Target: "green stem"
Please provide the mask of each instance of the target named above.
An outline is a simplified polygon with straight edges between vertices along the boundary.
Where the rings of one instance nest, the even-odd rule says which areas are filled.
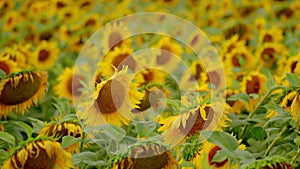
[[[80,152],[84,151],[83,150],[84,142],[86,137],[86,133],[84,132],[83,131],[82,140],[82,141],[80,145]]]
[[[273,92],[276,90],[286,88],[283,86],[275,86],[271,88],[270,88],[264,96],[258,103],[253,110],[249,115],[248,119],[251,119],[254,115],[265,102],[267,99],[272,93]],[[246,123],[242,131],[240,139],[241,138],[243,138],[246,131],[248,127],[248,124]]]
[[[281,137],[284,132],[288,129],[286,125],[275,138],[272,142],[268,147],[264,155],[265,156],[267,156],[269,153],[271,149],[274,145],[277,140]]]
[[[298,146],[297,154],[295,155],[290,163],[292,166],[293,164],[296,160],[300,153],[300,146]]]

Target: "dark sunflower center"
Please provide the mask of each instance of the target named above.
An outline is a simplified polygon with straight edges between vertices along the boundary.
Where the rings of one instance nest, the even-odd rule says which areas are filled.
[[[210,165],[215,165],[217,167],[221,167],[225,165],[228,160],[226,159],[220,162],[212,162],[212,161],[218,150],[220,150],[222,149],[218,146],[216,146],[212,148],[209,152],[208,156],[208,160]]]
[[[58,156],[53,155],[51,158],[49,157],[44,149],[39,147],[39,151],[39,153],[37,152],[38,150],[34,149],[33,150],[32,152],[28,152],[29,154],[29,158],[27,159],[23,168],[26,169],[53,169],[55,165],[57,157]],[[37,154],[38,153],[38,155],[37,157],[33,157]]]
[[[125,90],[123,86],[119,81],[115,80],[111,80],[104,84],[104,85],[100,91],[98,96],[95,102],[95,106],[98,106],[99,109],[102,114],[108,114],[116,112],[121,106],[124,101],[124,98]]]
[[[244,54],[240,54],[242,55],[234,55],[232,58],[232,64],[236,67],[241,67],[241,63],[240,62],[239,57],[242,57],[245,61],[246,57]]]
[[[124,165],[124,168],[137,169],[161,169],[168,165],[169,160],[170,160],[168,155],[167,152],[161,153],[160,154],[156,153],[151,147],[148,151],[144,148],[143,147],[143,151],[138,153],[141,158],[131,158],[132,162],[129,162],[127,158]],[[149,157],[141,157],[147,155]]]
[[[92,26],[96,25],[96,20],[94,19],[88,19],[85,23],[84,25],[87,26]]]
[[[297,62],[293,62],[291,65],[291,73],[294,73],[296,67],[298,62],[296,61]]]
[[[227,52],[229,53],[236,47],[234,46],[236,45],[232,44],[228,47]]]
[[[273,41],[273,37],[269,34],[265,34],[267,35],[264,35],[263,40],[264,43],[268,42],[272,42]]]
[[[262,55],[262,59],[265,61],[271,61],[275,59],[274,52],[276,51],[272,48],[267,48],[263,50]]]
[[[154,78],[153,75],[152,71],[150,69],[146,69],[149,70],[147,72],[143,72],[142,74],[145,81],[147,83],[151,82],[153,79]]]
[[[162,46],[161,49],[161,55],[157,56],[156,60],[157,64],[162,65],[166,64],[171,58],[172,56],[173,55],[169,52],[171,52],[170,48],[167,46]]]
[[[7,76],[10,72],[10,67],[4,62],[0,61],[0,69],[4,71],[6,74]]]
[[[218,72],[216,71],[212,71],[207,73],[207,79],[209,79],[205,82],[209,82],[217,87],[219,87],[221,80],[221,78]]]
[[[214,116],[214,111],[209,107],[205,107],[206,116],[207,120],[205,120],[201,117],[200,113],[200,109],[197,109],[195,113],[190,115],[186,122],[186,127],[184,128],[181,123],[180,127],[179,125],[179,130],[183,133],[187,133],[188,138],[189,137],[192,136],[196,134],[200,131],[206,129],[211,123]]]
[[[79,80],[81,79],[82,81],[83,77],[78,75],[74,75],[74,76],[70,78],[67,85],[68,91],[70,93],[73,95],[78,96],[81,94],[80,88],[82,88],[83,87]],[[74,78],[75,80],[72,79]]]
[[[35,95],[41,86],[41,79],[35,74],[31,74],[32,76],[32,80],[31,78],[25,79],[24,76],[21,78],[20,77],[19,83],[15,89],[12,85],[13,84],[14,84],[16,79],[12,77],[11,79],[10,77],[10,81],[5,84],[2,91],[0,95],[0,102],[3,104],[10,105],[14,105],[22,103],[25,101],[26,101]]]
[[[113,32],[109,37],[108,44],[109,42],[109,48],[112,49],[113,49],[114,46],[121,42],[122,38],[122,37],[119,32]]]
[[[39,61],[43,61],[47,60],[50,55],[50,52],[45,49],[43,49],[39,51],[39,56],[38,54],[39,59],[38,57]]]
[[[253,76],[251,81],[247,81],[246,86],[246,90],[247,94],[249,94],[253,93],[258,94],[260,87],[259,77],[255,76]]]
[[[115,57],[112,62],[112,65],[116,67],[117,68],[119,69],[117,70],[121,70],[122,66],[124,65],[128,65],[129,69],[134,70],[136,66],[136,63],[132,56],[131,57],[129,53],[124,53],[122,54],[121,54]]]

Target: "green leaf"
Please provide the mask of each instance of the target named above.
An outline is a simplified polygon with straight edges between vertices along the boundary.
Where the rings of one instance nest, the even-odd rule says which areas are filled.
[[[226,150],[222,149],[218,151],[217,152],[214,156],[212,162],[221,162],[227,159],[228,159],[228,155],[231,154],[231,153]]]
[[[72,136],[64,136],[62,139],[62,143],[61,144],[63,148],[65,148],[77,143],[81,141],[83,139],[79,138],[76,138]]]
[[[287,112],[281,107],[279,105],[272,102],[267,104],[266,104],[263,106],[262,107],[266,108],[268,110],[272,110],[280,114],[286,114]]]
[[[14,136],[10,135],[9,133],[0,131],[0,140],[2,140],[10,144],[15,145],[15,140]]]
[[[294,139],[294,143],[299,146],[300,146],[300,136],[298,136]]]
[[[27,117],[31,122],[33,127],[32,128],[32,132],[36,133],[40,131],[44,126],[44,122],[40,120],[35,118]]]
[[[186,161],[184,161],[180,163],[180,168],[185,167],[189,167],[196,168],[196,167],[193,163]]]
[[[0,70],[0,78],[3,79],[6,77],[6,73],[1,69]]]
[[[257,126],[252,128],[251,127],[250,131],[252,134],[252,136],[261,141],[262,141],[267,137],[267,133],[266,132],[262,127]]]
[[[211,142],[218,145],[221,149],[228,150],[231,152],[235,151],[238,147],[238,142],[234,137],[227,133],[226,132],[214,131],[211,134],[211,131],[202,131],[201,134]]]
[[[86,129],[86,132],[92,134],[97,138],[101,138],[105,136],[118,142],[122,140],[126,135],[126,131],[123,128],[116,126],[108,124],[104,124],[99,126],[93,127],[89,127],[91,128]]]
[[[251,103],[250,102],[250,99],[248,95],[244,93],[239,93],[234,95],[233,95],[228,98],[227,100],[230,101],[234,101],[239,100],[247,104]]]
[[[83,152],[79,154],[74,154],[72,160],[74,165],[78,165],[80,163],[85,163],[91,165],[95,165],[100,166],[107,165],[107,162],[106,162],[102,160],[98,160],[98,155],[96,153],[92,152]]]
[[[292,86],[296,87],[300,87],[300,77],[295,74],[291,73],[286,73],[287,79]]]
[[[65,113],[65,112],[62,108],[62,106],[55,103],[52,103],[52,104],[60,113],[60,115],[64,115]]]
[[[11,122],[23,128],[25,131],[28,137],[29,138],[30,138],[33,132],[32,127],[25,123],[20,121],[13,121]]]
[[[265,84],[265,87],[268,89],[274,86],[276,83],[274,78],[270,71],[264,67],[261,68],[263,69],[261,69],[264,74],[268,80],[267,81]]]
[[[239,161],[241,164],[242,165],[254,163],[256,159],[255,159],[254,155],[247,151],[239,149],[237,149],[234,154],[235,154],[235,156],[239,159],[241,160]]]

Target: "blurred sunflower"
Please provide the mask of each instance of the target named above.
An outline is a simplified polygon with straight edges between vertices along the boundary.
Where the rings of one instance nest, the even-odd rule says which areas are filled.
[[[277,67],[284,66],[281,64],[277,64],[277,62],[281,59],[287,58],[286,57],[288,52],[284,45],[283,45],[280,43],[265,43],[260,47],[258,48],[255,54],[256,58],[258,58],[261,65],[267,68],[272,69],[281,69]]]
[[[1,53],[0,55],[0,70],[4,71],[6,74],[7,75],[8,75],[13,72],[16,72],[18,70],[17,65],[17,63],[11,60],[7,57],[5,57],[1,56]],[[1,77],[0,79],[1,81]]]
[[[99,84],[97,84],[93,100],[88,102],[84,111],[79,113],[80,117],[86,120],[86,124],[90,126],[94,126],[107,123],[112,124],[119,126],[123,124],[128,124],[128,120],[130,113],[133,108],[138,108],[138,105],[143,96],[144,95],[137,90],[137,84],[131,81],[132,75],[127,74],[127,69],[123,69],[123,70],[115,72],[113,76],[107,80],[103,81]]]
[[[156,84],[161,85],[165,84],[166,80],[168,74],[162,70],[161,69],[151,68],[147,68],[137,73],[135,76],[136,81],[139,85],[140,86],[145,85]]]
[[[21,13],[19,13],[15,11],[8,11],[8,12],[5,16],[4,20],[4,24],[2,28],[3,28],[4,31],[9,31],[13,32],[17,31],[17,26],[21,23],[23,18],[20,14]]]
[[[0,57],[3,58],[1,57],[6,57],[10,60],[14,61],[17,65],[17,67],[24,69],[29,68],[31,68],[31,64],[28,62],[30,54],[32,54],[29,51],[30,45],[28,44],[26,45],[24,45],[22,49],[21,49],[19,45],[15,45],[12,47],[5,47],[2,52],[1,50]]]
[[[137,64],[133,56],[131,56],[133,52],[133,49],[126,46],[122,46],[124,47],[116,47],[105,56],[103,60],[99,65],[100,69],[105,69],[106,72],[111,75],[113,74],[115,70],[114,68],[116,68],[119,70],[121,70],[124,65],[127,65],[129,69],[133,71],[136,68]]]
[[[80,138],[82,135],[82,129],[80,125],[76,122],[70,122],[66,121],[68,122],[56,123],[46,124],[46,125],[40,132],[39,130],[39,135],[50,136],[56,139],[58,139],[57,142],[62,143],[62,138],[65,136],[72,136],[78,138]],[[64,150],[71,153],[75,152],[78,153],[79,151],[78,146],[79,142],[68,147],[64,148]]]
[[[267,30],[265,29],[261,30],[259,36],[259,40],[258,40],[260,44],[265,43],[280,43],[283,39],[283,31],[279,28],[274,28]]]
[[[72,162],[72,155],[69,153],[64,151],[59,143],[47,138],[35,138],[35,139],[27,141],[19,146],[11,155],[5,162],[2,167],[2,169],[17,169],[21,168],[32,169],[38,169],[42,168],[47,169],[51,169],[55,168],[60,169],[68,169],[73,167]]]
[[[42,70],[47,70],[51,68],[56,62],[58,58],[59,50],[56,43],[53,42],[43,41],[39,43],[39,44],[36,48],[33,54],[33,62],[36,67]]]
[[[6,114],[13,112],[24,114],[24,112],[28,110],[33,104],[37,104],[39,99],[42,100],[47,90],[48,84],[47,79],[48,77],[46,72],[33,71],[23,71],[14,73],[8,76],[0,82],[0,104],[1,116],[6,117]]]
[[[265,84],[267,81],[267,79],[264,74],[258,71],[253,71],[248,74],[249,75],[244,76],[244,77],[241,83],[241,91],[248,94],[261,94],[265,92],[266,91]]]
[[[237,35],[232,36],[230,39],[229,39],[225,41],[222,45],[222,46],[221,50],[220,55],[223,61],[224,60],[226,59],[226,55],[230,53],[234,49],[240,48],[244,48],[245,46],[245,41],[243,40],[239,40],[239,36]]]
[[[300,62],[299,57],[300,59],[300,54],[299,52],[296,56],[290,57],[289,57],[284,69],[284,72],[288,72],[300,75]]]
[[[105,54],[107,53],[111,50],[112,50],[116,47],[125,46],[129,47],[131,44],[131,39],[127,38],[130,34],[131,34],[129,29],[126,24],[127,23],[121,22],[115,22],[105,27],[103,31],[103,37],[101,40],[103,47],[103,52],[101,52]]]
[[[160,49],[159,54],[158,54],[155,56],[153,61],[154,63],[153,65],[168,67],[168,70],[171,71],[175,69],[176,69],[176,59],[172,58],[173,57],[182,57],[181,54],[183,53],[183,49],[182,48],[177,42],[172,39],[168,37],[162,37],[157,44],[156,44],[150,47]]]
[[[69,67],[65,68],[63,72],[58,78],[57,84],[53,87],[55,88],[53,89],[55,94],[60,97],[65,97],[69,99],[69,100],[73,100],[73,97],[78,98],[81,94],[80,88],[84,87],[81,85],[80,80],[83,80],[84,78],[83,76],[78,74],[76,75],[73,74],[74,69],[72,68],[67,68]],[[76,78],[75,79],[75,80],[72,79]]]
[[[178,164],[176,160],[172,155],[165,147],[157,145],[158,144],[151,145],[153,144],[146,144],[148,145],[139,146],[133,149],[127,156],[127,157],[120,160],[111,168],[114,169],[138,169],[136,168],[159,169],[163,168],[166,169],[170,169],[179,168]]]
[[[226,68],[224,69],[229,68],[239,67],[242,68],[251,68],[256,64],[256,60],[255,59],[252,55],[250,51],[245,47],[240,47],[232,49],[230,53],[229,53],[224,57],[226,58],[225,61]]]

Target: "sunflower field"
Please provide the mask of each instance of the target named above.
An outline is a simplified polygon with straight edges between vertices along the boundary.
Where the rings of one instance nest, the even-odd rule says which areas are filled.
[[[37,0],[0,0],[0,169],[95,169],[240,169],[300,169],[300,1],[296,0],[154,0]]]

